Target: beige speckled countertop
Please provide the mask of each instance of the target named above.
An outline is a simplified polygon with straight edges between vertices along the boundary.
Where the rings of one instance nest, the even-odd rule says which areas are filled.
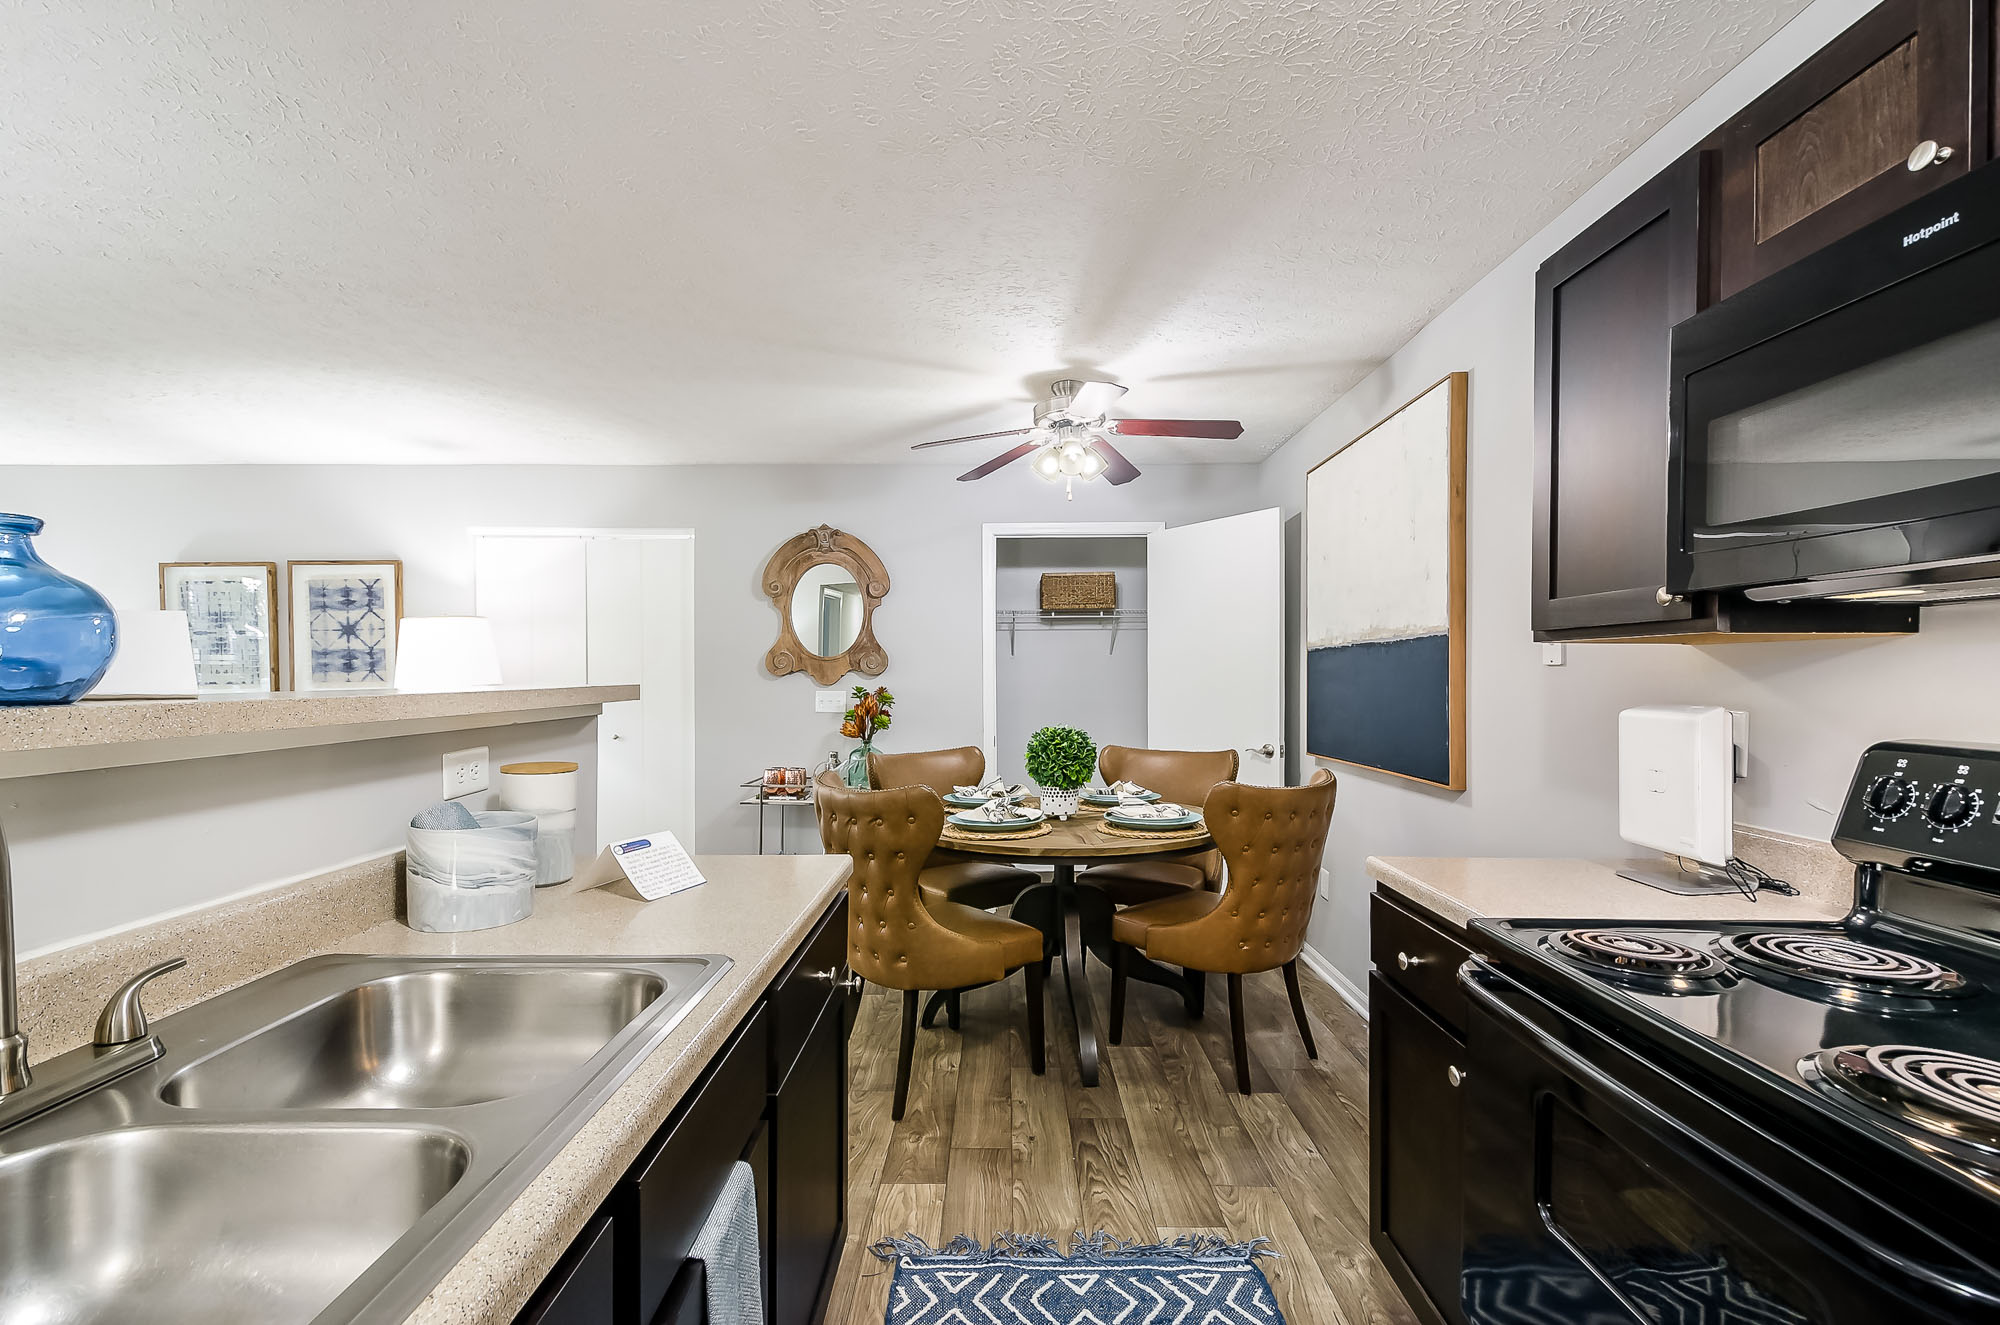
[[[727,954],[736,963],[672,1033],[651,1053],[407,1318],[423,1325],[504,1325],[514,1317],[645,1145],[842,887],[851,867],[843,856],[698,856],[707,884],[649,904],[567,884],[537,894],[535,915],[517,925],[457,935],[419,934],[394,921],[377,925],[338,945],[341,951],[399,955],[608,955]]]
[[[1838,919],[1846,914],[1852,902],[1846,890],[1830,890],[1821,879],[1803,872],[1791,880],[1802,888],[1797,898],[1764,892],[1755,903],[1739,895],[1683,897],[1618,877],[1617,862],[1578,859],[1369,857],[1366,868],[1377,882],[1462,930],[1473,918],[1528,918],[1560,920],[1683,921],[1694,920],[1753,920],[1789,923]]]
[[[436,731],[484,728],[596,714],[603,704],[637,698],[637,685],[500,688],[453,692],[291,692],[170,699],[111,700],[0,709],[0,778],[302,747]]]

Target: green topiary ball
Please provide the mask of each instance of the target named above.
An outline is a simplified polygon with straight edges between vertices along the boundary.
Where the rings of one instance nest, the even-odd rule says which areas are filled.
[[[1086,733],[1076,728],[1051,726],[1040,729],[1028,741],[1025,753],[1026,770],[1031,778],[1041,786],[1060,790],[1079,789],[1090,781],[1095,770],[1097,747]]]

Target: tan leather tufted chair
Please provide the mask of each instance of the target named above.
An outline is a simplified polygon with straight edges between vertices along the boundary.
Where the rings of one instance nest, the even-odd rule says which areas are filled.
[[[920,867],[940,838],[945,810],[935,793],[922,786],[877,791],[848,788],[832,775],[822,775],[814,789],[822,835],[828,850],[850,856],[848,958],[850,967],[866,981],[903,991],[902,1026],[892,1118],[901,1120],[906,1102],[921,990],[960,990],[1000,981],[1017,969],[1027,970],[1029,1039],[1032,1069],[1039,1075],[1044,1069],[1043,934],[1030,926],[950,901],[919,886]]]
[[[937,847],[927,862],[921,884],[957,902],[983,909],[1011,904],[1025,888],[1042,880],[1035,873],[973,854]],[[871,751],[869,757],[870,785],[877,790],[923,785],[942,797],[960,785],[977,785],[983,780],[986,765],[983,751],[974,745],[950,749],[889,754]]]
[[[1219,894],[1192,889],[1127,908],[1113,917],[1113,984],[1109,1039],[1120,1043],[1125,992],[1125,947],[1136,948],[1155,961],[1181,966],[1199,980],[1204,972],[1227,975],[1238,1091],[1250,1094],[1242,986],[1244,975],[1282,968],[1292,1009],[1309,1057],[1317,1055],[1300,992],[1296,965],[1305,937],[1336,793],[1334,774],[1322,768],[1303,788],[1268,788],[1228,782],[1216,787],[1207,798],[1203,814],[1227,868],[1227,887]]]
[[[1190,806],[1202,806],[1216,785],[1234,780],[1240,768],[1237,751],[1176,751],[1107,746],[1099,754],[1099,770],[1106,783],[1129,780],[1160,793],[1166,799]],[[1115,861],[1089,868],[1082,877],[1086,882],[1104,889],[1115,904],[1128,905],[1151,900],[1184,888],[1219,890],[1223,880],[1222,859],[1216,852],[1210,852],[1177,861]]]

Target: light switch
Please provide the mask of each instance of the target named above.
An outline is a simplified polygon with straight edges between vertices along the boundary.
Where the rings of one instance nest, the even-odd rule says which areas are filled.
[[[820,689],[815,691],[815,713],[843,713],[847,707],[845,693],[837,689]]]

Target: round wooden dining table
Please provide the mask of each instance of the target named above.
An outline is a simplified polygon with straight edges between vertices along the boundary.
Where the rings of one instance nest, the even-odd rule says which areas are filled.
[[[1111,921],[1115,908],[1106,892],[1077,877],[1078,867],[1124,859],[1171,860],[1199,855],[1215,847],[1207,833],[1162,833],[1158,840],[1108,831],[1101,811],[1083,805],[1069,820],[1049,820],[1050,832],[1032,837],[986,836],[974,831],[948,831],[939,844],[951,850],[1029,866],[1050,867],[1054,876],[1049,883],[1029,886],[1013,903],[1012,917],[1043,930],[1046,950],[1062,961],[1064,996],[1071,1011],[1081,1080],[1086,1087],[1098,1085],[1100,1050],[1094,1009],[1083,966],[1086,953],[1094,953],[1108,965],[1111,960]],[[1127,978],[1168,987],[1181,994],[1192,1016],[1201,1011],[1203,983],[1129,951],[1125,956]],[[934,995],[923,1019],[927,1026],[947,995]]]

